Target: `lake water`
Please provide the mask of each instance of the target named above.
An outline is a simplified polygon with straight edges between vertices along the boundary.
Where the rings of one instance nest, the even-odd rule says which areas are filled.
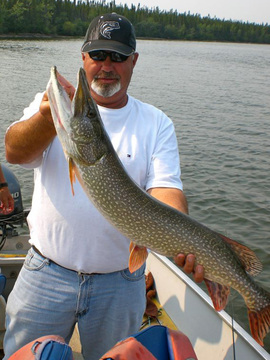
[[[270,46],[245,44],[150,41],[138,40],[138,50],[140,55],[129,91],[131,95],[157,106],[169,115],[174,122],[179,143],[184,189],[189,202],[190,215],[211,228],[222,233],[251,247],[262,261],[265,270],[255,279],[264,287],[270,291],[270,222],[270,90],[269,86]],[[80,50],[82,39],[74,40],[40,41],[4,40],[0,41],[0,141],[1,161],[4,161],[4,133],[9,124],[21,117],[23,109],[31,102],[36,92],[44,90],[49,78],[50,67],[56,65],[61,73],[76,85],[76,74],[81,64]],[[33,173],[14,165],[10,167],[20,180],[25,208],[30,206],[33,187]],[[226,311],[234,314],[237,321],[248,330],[246,309],[242,298],[233,291]],[[270,335],[266,340],[266,349],[270,352]]]

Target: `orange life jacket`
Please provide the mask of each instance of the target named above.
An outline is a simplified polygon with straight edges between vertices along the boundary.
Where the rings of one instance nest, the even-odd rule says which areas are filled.
[[[175,360],[198,360],[190,341],[186,335],[179,331],[172,330],[164,326],[157,325],[148,328],[136,334],[132,337],[130,337],[119,342],[110,350],[99,359],[101,360]]]
[[[44,336],[37,339],[29,343],[21,348],[10,357],[9,360],[46,360],[50,359],[57,360],[73,360],[73,356],[71,348],[67,345],[62,337],[54,335],[50,335],[48,336]]]

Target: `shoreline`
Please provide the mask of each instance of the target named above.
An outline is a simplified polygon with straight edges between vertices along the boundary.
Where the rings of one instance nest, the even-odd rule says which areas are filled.
[[[83,38],[80,36],[76,36],[56,35],[49,35],[38,33],[25,33],[17,34],[14,33],[10,34],[0,34],[0,40],[55,40],[59,39],[63,40],[68,39],[76,39]]]
[[[83,42],[84,36],[79,36],[57,35],[49,35],[38,33],[25,33],[17,34],[14,33],[10,34],[0,34],[0,41],[3,40],[33,40],[37,41],[63,40],[82,39]],[[242,42],[232,41],[210,40],[200,40],[172,39],[159,38],[147,37],[137,37],[137,40],[166,41],[189,42],[197,42],[218,43],[241,44],[265,45],[270,45],[269,43],[253,42]]]

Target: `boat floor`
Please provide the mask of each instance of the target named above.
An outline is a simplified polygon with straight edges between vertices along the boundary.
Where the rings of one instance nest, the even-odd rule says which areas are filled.
[[[172,329],[177,329],[177,328],[166,312],[161,306],[157,299],[152,299],[159,311],[158,312],[158,316],[155,320],[155,318],[149,318],[145,316],[144,316],[141,329],[143,329],[149,326],[161,324],[168,327]],[[83,357],[81,353],[81,347],[78,330],[76,325],[72,338],[69,345],[71,346],[73,352],[74,358],[74,360],[83,360]],[[0,349],[0,360],[2,360],[4,356],[2,349]]]
[[[149,326],[158,325],[160,324],[168,327],[172,329],[177,330],[177,328],[171,319],[166,312],[161,306],[157,299],[152,299],[159,311],[158,310],[158,315],[157,319],[153,318],[149,318],[146,316],[144,316],[142,324],[141,330]],[[75,360],[83,360],[83,357],[81,353],[81,346],[78,333],[77,326],[76,326],[71,340],[70,345],[73,351],[74,359]]]

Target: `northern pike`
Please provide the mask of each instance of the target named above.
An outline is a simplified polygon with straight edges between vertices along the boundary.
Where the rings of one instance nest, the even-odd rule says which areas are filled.
[[[93,204],[109,222],[128,238],[132,240],[130,249],[129,268],[133,272],[143,264],[147,256],[147,248],[165,256],[172,257],[180,253],[195,255],[197,263],[203,265],[205,273],[205,281],[215,309],[219,311],[226,307],[231,287],[238,291],[244,299],[247,306],[251,333],[255,340],[263,346],[263,339],[269,331],[270,321],[270,294],[254,282],[251,276],[259,273],[262,268],[261,263],[250,249],[239,243],[215,232],[188,216],[150,196],[129,177],[113,147],[109,137],[105,129],[97,107],[90,94],[89,87],[84,69],[80,69],[78,75],[78,86],[71,101],[63,86],[63,79],[53,66],[47,89],[52,114],[56,130],[64,152],[69,164],[71,183],[75,174],[87,195]]]

